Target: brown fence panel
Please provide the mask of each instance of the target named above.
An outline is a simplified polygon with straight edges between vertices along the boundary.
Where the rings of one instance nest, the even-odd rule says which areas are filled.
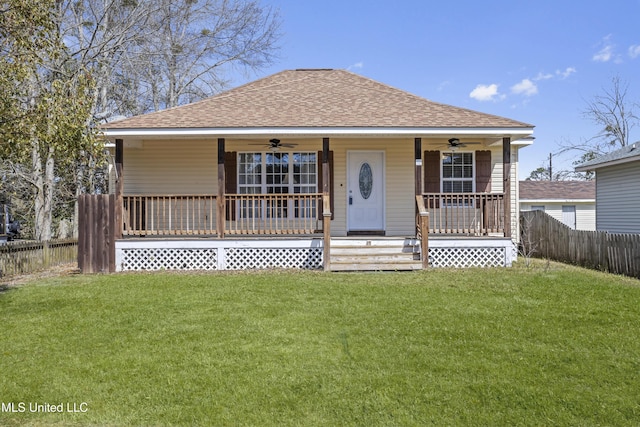
[[[601,231],[593,231],[573,230],[561,222],[541,211],[523,211],[520,216],[522,233],[521,238],[521,249],[531,256],[540,257],[623,275],[640,278],[640,234],[612,234]]]
[[[115,272],[115,264],[116,200],[114,195],[80,195],[79,200],[79,214],[78,267],[82,273]]]
[[[25,274],[46,269],[53,266],[70,263],[74,262],[77,258],[78,241],[74,239],[65,239],[61,240],[27,242],[23,241],[13,242],[9,242],[0,246],[0,276],[8,276],[21,274]]]

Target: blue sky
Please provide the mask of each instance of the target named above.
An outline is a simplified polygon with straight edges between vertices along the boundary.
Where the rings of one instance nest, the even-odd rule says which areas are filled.
[[[627,99],[640,102],[640,0],[581,1],[555,0],[522,1],[412,0],[379,1],[375,0],[263,0],[263,4],[278,8],[283,20],[280,60],[251,79],[268,75],[285,69],[306,68],[329,68],[346,69],[434,101],[507,117],[535,125],[535,144],[521,151],[520,179],[526,178],[532,170],[545,164],[550,152],[556,152],[564,141],[580,142],[598,133],[596,126],[582,115],[587,101],[611,87],[611,78],[618,76],[629,84]],[[565,155],[554,158],[555,166],[571,167],[572,156]],[[640,140],[640,129],[633,129],[632,140]]]

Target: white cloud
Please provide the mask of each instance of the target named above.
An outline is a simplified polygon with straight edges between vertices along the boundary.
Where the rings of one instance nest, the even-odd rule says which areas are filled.
[[[511,87],[511,92],[515,94],[519,94],[527,96],[532,96],[538,93],[538,89],[535,83],[528,79],[523,79],[522,81],[516,84]]]
[[[603,46],[597,53],[593,55],[592,60],[598,62],[607,62],[614,58],[614,51],[615,45],[611,41],[611,34],[609,34],[603,38],[603,39],[599,44]]]
[[[564,71],[560,70],[558,70],[556,71],[556,75],[560,76],[562,79],[566,79],[567,78],[572,74],[578,71],[573,67],[567,67]]]
[[[628,50],[629,56],[633,59],[634,59],[639,56],[640,56],[640,45],[631,45]]]
[[[357,62],[347,67],[348,72],[349,71],[355,69],[361,69],[364,67],[364,63],[362,62]]]
[[[551,79],[555,76],[554,75],[550,73],[544,73],[540,72],[537,76],[532,79],[535,81],[546,80]]]
[[[476,86],[476,87],[469,95],[470,97],[479,101],[490,101],[495,100],[495,98],[499,96],[498,89],[498,84],[483,85],[481,84]]]
[[[595,54],[593,55],[592,60],[598,62],[607,62],[611,60],[613,56],[613,46],[611,45],[607,45]]]

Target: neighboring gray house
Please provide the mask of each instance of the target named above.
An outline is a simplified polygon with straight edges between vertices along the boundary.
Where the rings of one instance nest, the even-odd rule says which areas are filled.
[[[593,160],[585,163],[575,170],[580,172],[595,171],[596,175],[596,230],[614,233],[640,233],[640,141],[622,148]]]
[[[596,218],[595,181],[519,181],[519,199],[521,211],[536,210],[543,210],[549,215],[565,224],[573,229],[594,231],[596,227]]]

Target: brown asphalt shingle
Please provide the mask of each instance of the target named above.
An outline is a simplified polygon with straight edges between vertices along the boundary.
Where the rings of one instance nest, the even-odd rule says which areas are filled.
[[[164,128],[267,128],[296,127],[374,127],[459,128],[532,128],[532,125],[501,117],[437,103],[344,70],[288,70],[250,83],[195,103],[153,113],[137,116],[103,125],[103,129]]]
[[[586,199],[595,199],[596,195],[595,181],[519,181],[520,200],[542,200],[565,199],[569,200]]]

